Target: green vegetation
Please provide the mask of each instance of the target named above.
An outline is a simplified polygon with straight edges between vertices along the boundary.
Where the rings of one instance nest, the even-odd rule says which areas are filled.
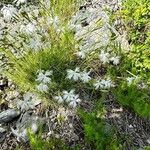
[[[105,117],[106,110],[102,102],[106,99],[105,94],[110,90],[115,96],[116,101],[120,104],[131,109],[141,117],[146,118],[150,117],[150,97],[149,93],[150,77],[150,2],[147,0],[128,0],[124,1],[122,10],[118,13],[124,21],[128,36],[128,40],[132,49],[124,53],[120,46],[116,44],[115,38],[112,32],[112,38],[107,46],[102,46],[94,51],[90,50],[88,52],[84,51],[78,51],[80,47],[89,48],[83,46],[85,41],[84,37],[87,36],[83,34],[79,41],[75,39],[75,32],[69,27],[70,20],[77,10],[78,6],[81,3],[74,0],[51,0],[50,5],[51,7],[47,9],[43,4],[39,14],[40,18],[37,22],[39,28],[34,36],[42,39],[42,45],[37,51],[27,47],[23,47],[22,42],[19,51],[22,46],[24,51],[21,57],[18,57],[10,50],[18,48],[15,44],[11,47],[3,47],[0,51],[4,52],[8,60],[10,68],[3,73],[9,78],[19,87],[22,92],[32,92],[41,95],[42,99],[46,99],[51,106],[55,102],[54,99],[59,101],[57,103],[69,103],[69,106],[74,108],[82,101],[100,99],[95,104],[91,111],[87,112],[83,109],[75,109],[77,112],[83,123],[83,138],[86,146],[94,150],[123,150],[125,146],[121,145],[121,140],[117,137],[117,133],[113,127],[106,122]],[[47,140],[43,140],[42,133],[35,135],[29,132],[29,143],[32,150],[70,150],[69,145],[60,139],[58,139],[51,137]],[[95,37],[92,33],[102,26],[100,18],[97,22],[96,30],[91,24],[92,30],[87,29],[92,36],[97,39],[100,37]],[[16,38],[20,37],[20,40],[26,41],[33,38],[31,32],[28,36],[22,33]],[[37,87],[43,77],[45,78],[44,84],[41,82],[45,88],[42,92]],[[77,57],[77,50],[80,54],[87,55],[84,59]],[[33,18],[31,17],[25,25],[30,25],[30,29],[31,31],[34,24],[31,26],[30,22]],[[70,68],[71,76],[69,79],[67,72]],[[80,150],[81,144],[74,148],[76,150]],[[6,38],[2,44],[4,46],[7,38]],[[43,75],[41,75],[37,80],[38,73]],[[48,46],[43,42],[48,41]],[[104,43],[107,42],[104,35]],[[46,37],[42,37],[46,32]],[[96,40],[91,38],[89,41]],[[44,24],[44,31],[40,33],[43,29]],[[44,73],[48,71],[46,76]],[[50,78],[51,75],[50,70],[52,73],[52,77]],[[149,150],[148,146],[145,150]],[[46,48],[42,47],[45,44]],[[46,23],[47,20],[48,26]]]
[[[119,103],[125,106],[129,106],[128,107],[133,109],[137,114],[143,117],[149,117],[150,115],[150,100],[149,102],[150,96],[149,98],[148,91],[150,90],[146,89],[142,89],[144,90],[140,89],[140,90],[136,87],[138,86],[132,85],[128,86],[125,84],[121,84],[123,85],[118,86],[118,88],[116,88],[115,93],[116,98]]]
[[[85,140],[89,146],[93,149],[98,150],[122,150],[118,142],[120,142],[119,141],[116,136],[114,130],[110,125],[106,123],[104,118],[105,114],[105,109],[103,105],[99,103],[101,103],[102,102],[98,102],[97,104],[96,102],[96,107],[94,107],[93,111],[88,113],[80,110],[79,113],[83,122],[84,132],[85,136]]]
[[[31,133],[29,133],[30,142],[30,146],[31,150],[45,150],[43,149],[50,150],[48,149],[54,150],[58,149],[59,150],[69,150],[69,148],[67,148],[67,146],[60,140],[55,138],[51,138],[47,140],[43,140],[41,136],[43,135],[39,133],[40,134],[35,135]]]
[[[133,62],[132,63],[132,70],[136,70],[136,74],[137,73],[146,79],[149,84],[150,82],[150,38],[150,2],[147,0],[126,0],[123,5],[123,9],[121,13],[124,20],[126,29],[128,34],[128,39],[131,45],[131,50],[128,55],[129,61]]]

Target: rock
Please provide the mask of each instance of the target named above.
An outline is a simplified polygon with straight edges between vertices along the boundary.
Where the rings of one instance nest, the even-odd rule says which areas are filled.
[[[20,115],[20,111],[18,111],[14,109],[9,109],[7,110],[6,110],[0,113],[0,123],[6,123],[12,121],[12,120]]]

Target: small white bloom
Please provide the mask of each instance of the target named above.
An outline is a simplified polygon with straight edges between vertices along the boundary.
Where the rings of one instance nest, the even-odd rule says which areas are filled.
[[[84,83],[89,82],[90,79],[91,81],[91,77],[89,76],[90,72],[91,71],[87,72],[85,71],[81,73],[81,79]]]
[[[39,73],[37,77],[36,81],[44,83],[50,83],[51,81],[51,79],[52,78],[48,77],[52,75],[52,71],[46,71],[45,74],[43,70],[42,70],[40,71],[39,72]]]
[[[69,106],[73,107],[74,109],[81,100],[79,99],[79,95],[74,93],[74,90],[69,91],[71,92],[65,91],[63,91],[63,99],[67,102],[69,102]]]
[[[99,56],[100,60],[103,64],[109,63],[109,55],[110,57],[109,53],[105,53],[103,50]]]
[[[72,101],[69,103],[69,107],[70,106],[74,108],[78,105],[77,104],[76,101]]]
[[[114,86],[111,80],[110,79],[104,80],[105,79],[97,81],[96,82],[94,85],[96,90],[97,89],[100,88],[104,89],[108,89]]]
[[[110,79],[106,79],[108,80],[103,81],[103,85],[104,83],[105,87],[103,87],[107,89],[113,87],[114,86],[111,80]]]
[[[71,90],[70,92],[66,91],[63,91],[63,99],[67,102],[69,102],[73,100],[74,98],[74,91],[76,90]]]
[[[70,69],[68,70],[67,71],[67,78],[70,79],[74,79],[72,80],[77,81],[80,77],[80,70],[78,66],[74,71]]]
[[[71,99],[73,100],[69,103],[69,107],[70,106],[74,108],[76,107],[79,102],[81,102],[80,98],[79,100],[79,95],[77,94],[78,95],[74,95],[74,99]]]
[[[36,86],[39,91],[42,92],[47,92],[48,90],[48,86],[46,84],[40,83],[40,84]]]
[[[17,11],[16,8],[12,7],[14,6],[9,5],[8,6],[4,6],[1,10],[1,12],[3,16],[4,20],[8,22],[11,21],[12,17],[13,18]]]
[[[119,56],[115,56],[117,57],[112,57],[111,56],[110,61],[112,61],[114,65],[118,65],[120,63],[120,59]]]
[[[102,86],[101,81],[96,81],[96,83],[94,83],[94,86],[96,90],[99,88],[103,88],[103,84]]]

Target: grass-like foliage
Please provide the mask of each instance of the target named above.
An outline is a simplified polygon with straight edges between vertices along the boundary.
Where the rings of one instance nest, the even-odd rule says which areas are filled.
[[[2,51],[4,51],[9,60],[9,63],[11,67],[11,69],[7,70],[5,74],[13,80],[21,89],[25,91],[29,90],[34,91],[35,89],[36,84],[35,79],[36,81],[37,72],[40,70],[53,70],[53,77],[54,83],[58,89],[57,84],[60,88],[62,84],[63,85],[65,78],[66,73],[66,69],[74,65],[75,39],[74,41],[73,33],[67,28],[68,22],[71,17],[75,12],[77,7],[76,3],[72,0],[62,0],[64,1],[59,0],[57,1],[53,0],[49,2],[50,4],[50,8],[46,8],[46,6],[42,4],[42,9],[40,12],[42,17],[46,20],[46,17],[49,16],[53,17],[58,16],[59,19],[60,17],[59,23],[59,27],[63,27],[62,32],[56,31],[57,30],[55,25],[49,25],[47,30],[48,34],[50,40],[47,42],[51,45],[50,46],[45,48],[45,47],[36,52],[31,49],[29,49],[25,47],[23,47],[26,52],[26,54],[22,57],[18,59],[14,54],[8,50],[3,49]],[[42,25],[45,21],[43,19]]]
[[[36,83],[35,81],[38,70],[53,70],[54,77],[54,81],[58,84],[63,84],[63,80],[65,79],[66,71],[66,69],[70,66],[72,66],[75,60],[74,59],[74,53],[73,55],[74,49],[74,45],[72,37],[72,33],[66,31],[61,37],[54,42],[52,47],[50,48],[43,49],[38,52],[33,52],[31,51],[26,55],[22,58],[18,59],[11,53],[6,52],[6,55],[9,57],[11,65],[12,65],[12,69],[7,72],[8,76],[22,89],[26,91],[29,90],[33,90],[35,87]]]

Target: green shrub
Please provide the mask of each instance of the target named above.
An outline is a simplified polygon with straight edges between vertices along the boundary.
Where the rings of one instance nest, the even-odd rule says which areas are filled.
[[[150,46],[149,48],[150,42],[150,1],[146,0],[125,0],[123,4],[122,17],[124,20],[125,25],[127,30],[128,35],[128,39],[131,45],[131,50],[128,55],[129,61],[131,61],[132,62],[134,67],[132,68],[136,68],[137,72],[138,73],[142,76],[147,79],[148,83],[150,83],[150,73],[148,73],[150,69]]]
[[[150,117],[150,98],[148,94],[148,88],[147,90],[145,89],[141,90],[136,87],[138,86],[131,84],[133,85],[128,86],[125,84],[121,84],[123,85],[117,86],[119,87],[115,89],[115,94],[117,101],[121,104],[125,106],[127,106],[131,108],[138,114],[143,117]]]
[[[85,141],[89,144],[92,149],[97,150],[121,150],[121,148],[118,144],[117,138],[116,138],[114,133],[110,125],[106,123],[103,117],[105,115],[105,111],[104,107],[100,104],[96,103],[97,107],[93,110],[95,111],[89,112],[79,111],[79,115],[80,115],[82,120],[83,120],[84,133],[85,137]]]

